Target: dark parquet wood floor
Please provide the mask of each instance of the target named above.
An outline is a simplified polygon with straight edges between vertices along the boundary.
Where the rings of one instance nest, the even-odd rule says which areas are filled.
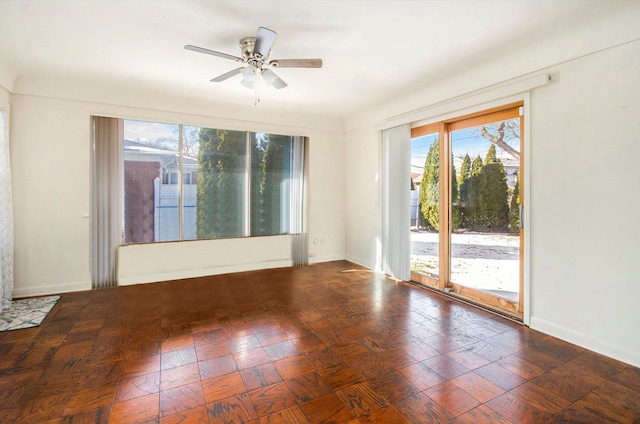
[[[0,333],[0,422],[5,423],[513,423],[640,423],[640,370],[410,284],[398,283],[341,260],[303,268],[268,270],[64,295],[39,328]]]

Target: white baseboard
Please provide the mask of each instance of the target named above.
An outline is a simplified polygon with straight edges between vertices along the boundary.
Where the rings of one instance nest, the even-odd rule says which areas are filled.
[[[357,258],[350,255],[346,255],[345,259],[349,261],[367,268],[376,271],[378,271],[375,264],[360,258]]]
[[[594,338],[588,334],[575,331],[536,317],[531,317],[530,324],[531,328],[544,333],[598,353],[640,368],[640,352],[631,352],[619,346],[610,344],[598,339]]]
[[[309,257],[309,264],[319,263],[326,262],[343,260],[346,258],[342,255],[328,255],[326,256],[313,256]]]
[[[49,295],[72,292],[91,290],[91,284],[90,280],[85,282],[68,283],[55,285],[46,285],[23,288],[14,288],[13,293],[12,292],[13,298],[20,298],[36,296]]]
[[[118,284],[122,286],[149,283],[199,277],[247,271],[288,267],[292,266],[292,260],[279,260],[266,262],[225,266],[212,268],[187,270],[163,273],[128,276],[120,276]],[[52,285],[46,285],[21,288],[14,288],[12,295],[15,299],[29,297],[91,290],[91,281],[79,282]],[[321,256],[310,258],[309,263],[317,263],[344,260],[345,258],[340,255],[332,255],[328,256]]]

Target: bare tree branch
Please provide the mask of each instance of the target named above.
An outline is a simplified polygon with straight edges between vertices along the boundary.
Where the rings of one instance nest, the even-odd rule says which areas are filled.
[[[519,151],[515,149],[509,145],[504,141],[505,133],[505,122],[501,122],[497,128],[497,135],[490,134],[484,126],[481,127],[480,130],[481,135],[494,144],[499,147],[515,159],[520,159]]]
[[[511,120],[509,123],[508,121],[507,127],[513,138],[521,139],[520,138],[520,131],[519,125],[514,124]]]

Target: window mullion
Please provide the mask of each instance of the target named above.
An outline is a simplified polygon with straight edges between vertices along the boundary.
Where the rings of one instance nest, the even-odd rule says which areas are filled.
[[[250,236],[251,220],[251,164],[251,132],[247,132],[246,140],[245,165],[245,181],[244,210],[245,214],[244,225],[244,236]]]
[[[179,124],[179,144],[178,149],[179,155],[178,190],[177,189],[178,197],[178,209],[179,231],[179,240],[184,240],[184,232],[183,211],[184,207],[183,192],[183,168],[184,162],[183,158],[184,154],[183,148],[184,144],[184,128],[183,124]]]
[[[451,185],[450,178],[451,167],[450,133],[449,125],[440,121],[439,125],[439,213],[439,277],[438,288],[443,291],[449,282],[451,265],[450,260],[450,247],[451,243],[450,236],[450,216],[449,208],[445,205],[449,204],[451,194],[450,189]]]

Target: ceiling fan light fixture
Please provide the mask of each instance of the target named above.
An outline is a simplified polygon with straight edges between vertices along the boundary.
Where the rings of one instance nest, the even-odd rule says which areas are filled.
[[[271,70],[269,69],[264,69],[261,71],[264,79],[267,83],[268,85],[273,87],[276,89],[281,89],[287,86],[288,85]]]
[[[267,71],[266,69],[261,72],[263,78],[267,84],[268,86],[272,86],[276,79],[276,75],[272,72],[265,72]]]
[[[249,65],[243,69],[242,74],[244,80],[253,81],[255,81],[257,68],[253,65]]]
[[[257,69],[254,65],[250,65],[248,66],[242,70],[242,76],[243,78],[241,82],[242,85],[250,89],[253,89],[255,85],[256,79],[256,73]]]
[[[255,85],[255,81],[253,80],[242,79],[241,82],[241,84],[245,87],[249,89],[253,89]]]

